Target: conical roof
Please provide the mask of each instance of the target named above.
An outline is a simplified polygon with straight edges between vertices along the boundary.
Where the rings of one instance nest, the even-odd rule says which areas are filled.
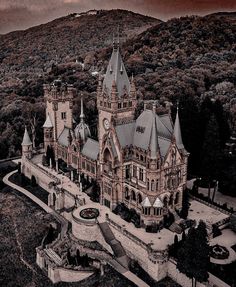
[[[176,142],[178,148],[180,149],[184,149],[184,145],[183,144],[181,130],[179,118],[178,108],[177,107],[177,111],[174,127],[174,135]]]
[[[27,129],[27,127],[25,127],[24,137],[23,138],[22,145],[28,145],[26,146],[32,145],[32,143],[29,136]]]
[[[156,115],[154,110],[153,112],[152,129],[151,133],[150,144],[150,149],[151,157],[152,159],[156,159],[157,158],[158,144],[157,130],[156,125]]]
[[[161,200],[157,197],[154,203],[153,202],[153,207],[162,208],[164,205]]]
[[[49,113],[48,115],[45,122],[43,126],[43,128],[52,128],[53,126],[53,125],[50,118]]]
[[[88,125],[86,124],[84,120],[85,116],[83,110],[83,97],[81,97],[81,109],[80,118],[80,122],[76,127],[74,131],[75,132],[75,136],[77,139],[81,139],[85,142],[87,139],[87,138],[91,136],[90,130]]]
[[[142,201],[141,205],[144,207],[151,207],[152,206],[148,197],[144,197],[146,198]]]

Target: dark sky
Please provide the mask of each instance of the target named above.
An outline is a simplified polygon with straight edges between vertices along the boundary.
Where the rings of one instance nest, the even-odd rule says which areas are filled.
[[[0,33],[4,33],[15,30],[27,28],[31,26],[46,22],[58,17],[66,15],[69,13],[86,11],[90,9],[109,9],[118,8],[131,10],[142,14],[154,16],[155,17],[164,20],[174,17],[193,14],[202,15],[218,11],[236,11],[236,0],[0,0]]]

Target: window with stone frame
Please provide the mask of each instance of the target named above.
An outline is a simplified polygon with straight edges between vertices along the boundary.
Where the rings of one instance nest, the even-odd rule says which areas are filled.
[[[130,179],[130,165],[126,165],[125,168],[125,177],[126,179]]]
[[[66,112],[61,112],[61,118],[62,120],[66,120]]]
[[[85,169],[85,161],[83,159],[82,164],[82,168]]]
[[[155,190],[154,181],[155,180],[151,180],[151,191],[154,191]]]
[[[144,181],[144,173],[142,168],[139,168],[139,179],[140,181]]]
[[[133,165],[133,177],[137,178],[137,166]]]

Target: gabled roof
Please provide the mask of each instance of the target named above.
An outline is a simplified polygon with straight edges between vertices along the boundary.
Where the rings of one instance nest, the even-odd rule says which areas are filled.
[[[52,122],[51,121],[49,113],[48,115],[45,122],[43,126],[43,128],[52,128],[53,126]]]
[[[114,82],[115,80],[116,87],[118,94],[118,96],[122,96],[124,93],[124,88],[126,88],[128,94],[130,90],[130,84],[128,76],[123,62],[120,54],[119,47],[117,44],[113,46],[113,50],[107,69],[104,79],[103,84],[103,91],[110,95]]]
[[[25,127],[25,130],[22,142],[22,145],[28,145],[26,146],[31,145],[32,145],[32,143],[28,133],[27,127]]]
[[[93,160],[97,160],[98,159],[99,149],[99,142],[94,140],[90,138],[88,138],[83,147],[82,152],[83,155]]]

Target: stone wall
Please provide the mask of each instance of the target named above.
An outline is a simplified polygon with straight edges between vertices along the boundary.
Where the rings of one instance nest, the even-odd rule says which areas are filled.
[[[94,224],[87,224],[83,222],[79,222],[76,218],[72,216],[72,234],[77,238],[83,240],[90,241],[88,242],[96,241],[99,243],[112,254],[113,254],[113,252],[109,244],[107,244],[105,240],[97,223],[94,222]]]
[[[158,281],[166,277],[167,273],[167,258],[160,252],[159,257],[158,259],[152,260],[151,261],[151,257],[154,259],[151,254],[151,249],[147,248],[149,247],[143,243],[137,241],[134,237],[130,236],[127,235],[130,234],[126,231],[123,231],[117,227],[116,227],[109,222],[110,224],[109,225],[117,240],[119,240],[124,248],[128,256],[132,259],[138,261],[138,262],[147,273],[154,279]]]

